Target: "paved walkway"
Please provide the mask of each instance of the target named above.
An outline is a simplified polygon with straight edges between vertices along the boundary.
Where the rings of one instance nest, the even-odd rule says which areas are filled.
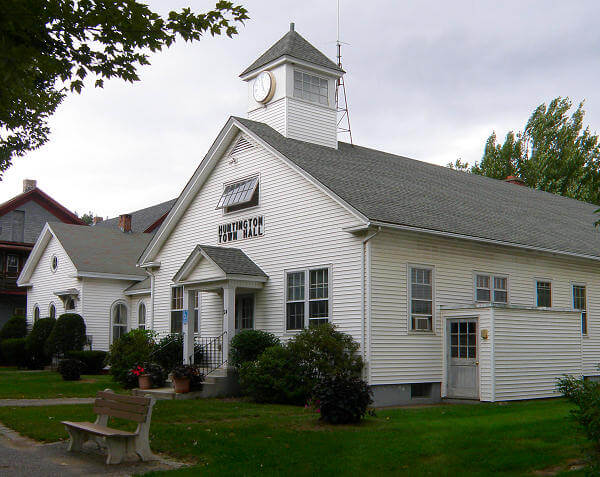
[[[95,398],[55,398],[51,399],[0,399],[0,407],[19,407],[42,406],[46,406],[70,404],[89,404],[94,402]]]

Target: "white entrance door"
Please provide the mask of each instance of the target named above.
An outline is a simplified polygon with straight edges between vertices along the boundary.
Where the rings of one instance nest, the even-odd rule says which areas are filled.
[[[447,328],[448,344],[447,348],[448,356],[448,397],[455,398],[479,399],[479,386],[477,332],[478,326],[478,322],[476,318],[465,318],[463,319],[449,319],[447,322]]]

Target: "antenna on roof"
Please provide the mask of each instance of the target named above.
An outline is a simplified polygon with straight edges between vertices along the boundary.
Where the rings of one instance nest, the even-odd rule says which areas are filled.
[[[343,75],[336,81],[335,98],[335,102],[338,115],[337,130],[340,133],[348,133],[350,142],[350,144],[353,144],[352,134],[350,125],[349,110],[344,79]],[[337,62],[339,67],[342,68],[341,53],[341,46],[343,42],[340,41],[340,0],[337,0],[337,37],[336,41],[337,53]]]

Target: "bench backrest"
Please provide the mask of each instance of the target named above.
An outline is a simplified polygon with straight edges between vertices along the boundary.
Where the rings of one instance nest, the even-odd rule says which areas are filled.
[[[107,416],[123,419],[140,423],[145,422],[151,407],[152,398],[147,397],[122,395],[109,391],[98,391],[94,406],[94,413]]]

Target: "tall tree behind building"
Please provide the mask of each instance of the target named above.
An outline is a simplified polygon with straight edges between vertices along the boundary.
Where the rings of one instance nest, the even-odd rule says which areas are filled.
[[[583,122],[585,114],[582,101],[569,117],[572,104],[569,98],[557,97],[548,104],[542,104],[536,108],[530,117],[523,131],[508,133],[503,143],[498,143],[495,131],[487,139],[481,161],[471,166],[459,160],[448,166],[453,168],[502,180],[511,175],[519,177],[530,187],[588,202],[600,205],[600,148],[598,136],[590,131],[589,125],[584,128]]]

